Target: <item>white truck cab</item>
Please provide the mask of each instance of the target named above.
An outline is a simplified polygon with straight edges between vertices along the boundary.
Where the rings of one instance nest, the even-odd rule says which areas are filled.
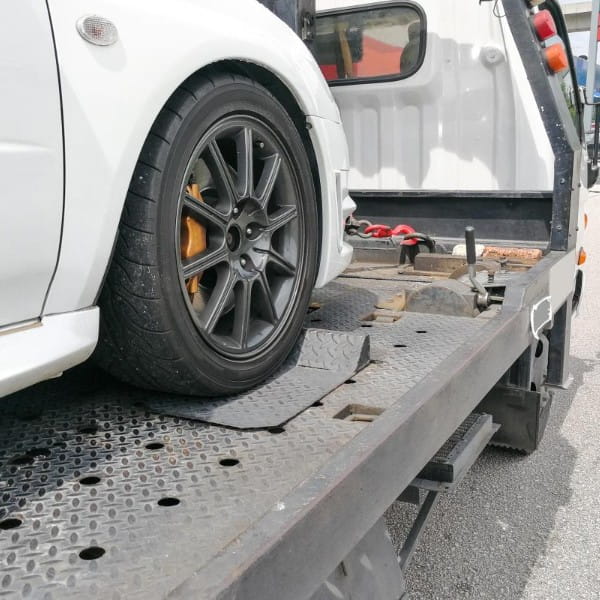
[[[351,164],[350,188],[357,191],[430,191],[434,190],[480,192],[551,191],[553,186],[553,156],[535,100],[506,20],[497,16],[499,8],[492,3],[483,3],[478,7],[460,0],[380,3],[376,2],[321,0],[316,4],[320,12],[317,19],[316,54],[340,109],[350,148]],[[340,27],[349,27],[347,41],[353,61],[349,73],[340,73],[337,65],[323,63],[332,59],[339,44]]]

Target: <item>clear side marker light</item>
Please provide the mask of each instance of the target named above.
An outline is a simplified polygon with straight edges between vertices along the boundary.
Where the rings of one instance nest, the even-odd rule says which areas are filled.
[[[116,26],[109,20],[103,17],[96,15],[83,16],[77,21],[76,28],[81,37],[86,41],[93,44],[101,46],[106,46],[114,44],[118,39],[118,32]]]

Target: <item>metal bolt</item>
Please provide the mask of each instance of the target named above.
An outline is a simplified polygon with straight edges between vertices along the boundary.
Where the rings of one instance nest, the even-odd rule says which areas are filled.
[[[234,215],[238,215],[239,213],[239,209],[236,207],[233,208],[233,213]]]
[[[246,234],[247,236],[251,236],[253,232],[252,228],[248,227],[246,230]]]
[[[240,263],[242,267],[245,267],[247,263],[246,259],[243,256],[240,260]]]

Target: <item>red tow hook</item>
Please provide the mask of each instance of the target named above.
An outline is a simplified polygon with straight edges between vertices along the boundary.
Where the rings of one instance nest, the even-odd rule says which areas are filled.
[[[397,237],[416,232],[416,230],[409,225],[401,224],[398,225],[393,228],[389,226],[381,224],[374,224],[367,227],[364,231],[365,234],[372,234],[371,237],[378,238],[382,238]],[[402,245],[415,245],[419,242],[415,239],[410,239],[402,242]]]
[[[392,236],[392,228],[386,225],[378,224],[373,224],[364,229],[364,234],[372,234],[371,238],[372,237],[377,238],[386,238]]]
[[[416,230],[412,227],[408,225],[402,224],[398,224],[392,231],[391,236],[403,236],[409,234],[416,233]],[[414,238],[406,239],[401,242],[401,245],[408,246],[413,246],[418,244],[418,240]]]

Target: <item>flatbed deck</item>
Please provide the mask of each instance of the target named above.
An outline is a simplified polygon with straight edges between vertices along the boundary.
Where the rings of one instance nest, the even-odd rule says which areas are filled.
[[[366,333],[371,337],[371,364],[279,429],[242,431],[150,412],[144,404],[145,392],[122,385],[87,366],[4,399],[0,438],[0,529],[1,597],[64,598],[253,598],[285,600],[309,597],[364,535],[478,403],[491,386],[529,344],[528,303],[547,288],[550,270],[563,258],[563,253],[552,253],[530,272],[518,274],[502,309],[473,318],[407,313],[391,324],[364,320],[378,301],[395,295],[403,284],[393,276],[376,279],[350,274],[315,292],[314,301],[321,307],[307,314],[307,327]],[[373,422],[339,418],[349,412],[374,414]]]

